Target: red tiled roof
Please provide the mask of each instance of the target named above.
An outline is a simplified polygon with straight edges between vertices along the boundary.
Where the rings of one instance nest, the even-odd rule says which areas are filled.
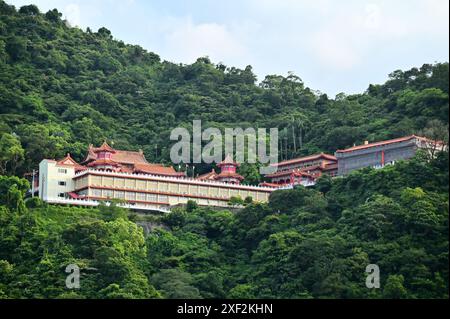
[[[294,169],[290,170],[286,170],[277,172],[270,174],[265,175],[265,177],[270,178],[272,178],[282,176],[287,176],[291,175]]]
[[[141,151],[137,152],[133,151],[126,151],[116,150],[116,153],[112,154],[112,159],[117,162],[124,164],[134,164],[138,163],[143,164],[149,164],[145,158],[143,153]]]
[[[304,157],[296,158],[289,160],[280,162],[276,164],[272,164],[272,166],[279,166],[277,167],[293,164],[300,163],[308,161],[311,161],[322,158],[333,161],[337,161],[337,159],[335,156],[323,153],[319,153],[321,154],[316,154]]]
[[[97,159],[87,164],[86,166],[90,167],[97,166],[119,166],[121,165],[113,160],[105,158],[106,159]]]
[[[56,161],[56,164],[59,165],[64,165],[75,166],[76,171],[77,170],[81,170],[86,168],[82,165],[78,163],[72,158],[71,157],[69,153],[67,153],[66,157],[63,158],[63,159]]]
[[[68,195],[72,198],[77,199],[81,197],[76,193],[74,192],[68,192]]]
[[[117,150],[110,148],[115,152],[112,152],[111,159],[118,163],[123,164],[133,164],[138,163],[145,164],[149,164],[146,159],[142,151],[127,151]],[[88,162],[97,158],[95,153],[99,148],[95,148],[91,145],[89,145],[88,152],[86,159],[82,163]]]
[[[244,177],[236,173],[228,172],[221,172],[221,173],[217,175],[216,179],[227,178],[236,178],[243,181]]]
[[[424,137],[414,136],[416,135],[409,135],[411,136],[407,136],[388,140],[382,141],[366,144],[356,146],[341,150],[337,150],[336,153],[345,153],[354,151],[364,149],[380,146],[388,145],[389,144],[398,143],[411,140],[413,139],[417,139],[423,141],[432,141]]]
[[[115,150],[106,143],[106,140],[101,146],[97,148],[93,148],[93,152],[95,153],[103,151],[107,151],[113,153],[114,153],[117,151]]]
[[[197,179],[202,180],[215,180],[218,174],[216,173],[214,169],[212,169],[212,171],[201,175],[197,177]]]
[[[287,170],[278,171],[274,173],[266,175],[266,177],[271,178],[282,176],[287,176],[293,173],[293,172],[296,173],[301,172],[301,173],[310,175],[310,174],[306,172],[316,170],[325,171],[330,170],[337,169],[337,163],[331,163],[329,164],[324,165],[326,166],[317,165],[307,166],[300,169],[296,168]]]
[[[151,174],[155,175],[174,176],[185,176],[184,172],[176,172],[174,168],[170,166],[166,167],[160,164],[153,164],[145,163],[147,164],[136,163],[133,170],[135,172],[139,172]]]
[[[336,163],[331,164],[325,165],[325,167],[323,169],[324,171],[333,170],[338,168],[338,164]]]

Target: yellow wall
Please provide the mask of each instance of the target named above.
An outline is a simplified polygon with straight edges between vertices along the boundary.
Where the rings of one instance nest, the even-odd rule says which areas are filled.
[[[170,205],[185,204],[189,199],[197,201],[201,205],[227,206],[227,202],[231,196],[240,196],[243,200],[248,196],[252,197],[254,201],[267,202],[270,192],[265,191],[261,191],[254,187],[250,189],[242,189],[235,187],[226,188],[210,183],[203,185],[199,185],[180,183],[175,180],[168,181],[162,180],[146,180],[135,178],[132,175],[124,177],[114,176],[100,176],[87,173],[86,175],[77,179],[75,183],[75,189],[90,187],[89,196],[107,198],[118,198],[127,200],[166,203]],[[101,189],[103,188],[111,188],[112,190]],[[169,194],[180,195],[182,196],[172,196]],[[140,191],[146,191],[151,193],[138,192]],[[211,198],[200,198],[203,196]]]

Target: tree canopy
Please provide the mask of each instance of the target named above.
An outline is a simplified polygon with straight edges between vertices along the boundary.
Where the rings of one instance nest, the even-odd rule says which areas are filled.
[[[200,57],[194,64],[184,65],[164,61],[156,54],[118,40],[104,26],[95,32],[69,26],[57,8],[42,14],[34,4],[17,9],[0,0],[0,298],[448,298],[448,226],[449,198],[448,151],[429,157],[418,154],[415,158],[378,170],[366,168],[338,178],[323,176],[313,188],[299,188],[273,192],[268,203],[254,202],[252,198],[231,198],[232,210],[198,206],[194,201],[163,216],[137,214],[114,205],[90,208],[49,205],[36,198],[27,198],[30,182],[20,177],[34,169],[43,158],[61,158],[69,151],[76,160],[82,159],[89,144],[99,144],[106,138],[118,149],[143,150],[147,160],[169,163],[170,131],[177,126],[190,128],[193,119],[202,119],[204,127],[280,128],[280,160],[321,151],[330,152],[367,140],[372,141],[419,133],[435,139],[448,138],[448,62],[430,64],[404,71],[394,70],[384,84],[372,85],[363,93],[351,95],[340,94],[333,98],[308,88],[297,74],[269,75],[258,82],[251,66],[240,69]],[[262,180],[257,164],[242,164],[239,170],[247,183],[257,184]],[[67,264],[80,267],[80,289],[68,290],[65,284]],[[365,284],[369,263],[380,267],[380,289],[368,289]],[[204,164],[195,167],[198,174],[211,171],[211,167]]]
[[[0,0],[0,134],[9,134],[19,141],[25,153],[24,161],[17,148],[13,156],[20,157],[19,161],[8,161],[16,166],[8,169],[7,174],[30,172],[43,157],[50,158],[62,157],[69,151],[77,161],[82,159],[89,144],[99,144],[106,138],[118,148],[135,150],[142,149],[149,161],[168,163],[171,144],[170,131],[177,126],[191,129],[193,119],[202,119],[202,127],[214,127],[222,130],[226,127],[279,128],[280,160],[321,151],[327,152],[361,143],[366,140],[375,141],[416,133],[434,134],[425,128],[442,127],[441,131],[448,127],[448,63],[425,64],[420,67],[405,71],[398,70],[391,73],[386,84],[370,85],[365,93],[350,95],[340,94],[333,98],[307,87],[299,76],[292,73],[285,75],[268,75],[258,83],[251,66],[241,69],[220,63],[214,64],[208,57],[200,57],[194,64],[186,65],[162,61],[158,55],[139,46],[127,44],[114,38],[110,31],[103,27],[96,32],[69,26],[56,9],[41,14],[35,5],[24,6],[18,10]],[[244,182],[255,184],[262,181],[255,164],[241,166],[240,173],[246,178]],[[196,173],[201,174],[211,171],[210,165],[202,164],[196,167]],[[6,160],[0,159],[0,167]]]

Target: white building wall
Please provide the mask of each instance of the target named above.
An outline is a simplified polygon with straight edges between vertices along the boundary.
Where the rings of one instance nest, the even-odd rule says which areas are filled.
[[[75,188],[73,177],[75,176],[75,172],[74,167],[66,165],[57,165],[56,161],[44,159],[39,165],[39,197],[44,200],[52,199],[60,197],[61,194],[73,191]]]

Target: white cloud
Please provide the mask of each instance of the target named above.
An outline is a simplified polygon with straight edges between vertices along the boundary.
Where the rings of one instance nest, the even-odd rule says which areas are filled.
[[[311,39],[310,45],[316,59],[318,59],[323,66],[332,68],[336,70],[348,70],[361,62],[361,57],[358,51],[360,51],[349,40],[344,37],[338,37],[326,30],[321,32],[316,33]]]
[[[81,12],[80,8],[77,4],[71,3],[67,5],[66,5],[63,11],[64,18],[68,21],[71,26],[80,26],[81,24]]]
[[[367,56],[375,53],[382,45],[386,46],[393,40],[401,38],[412,34],[414,25],[394,14],[390,13],[393,8],[386,8],[383,2],[378,1],[378,3],[373,2],[360,6],[356,6],[351,10],[347,7],[336,8],[333,18],[326,21],[319,27],[317,31],[311,33],[310,37],[310,41],[313,57],[317,58],[320,64],[334,69],[340,71],[348,70],[363,64]]]
[[[201,56],[208,56],[216,62],[221,61],[226,61],[235,60],[246,55],[247,50],[225,25],[214,23],[208,23],[194,24],[190,18],[172,24],[173,28],[168,32],[165,41],[166,50],[168,54],[168,58],[186,63],[191,63]],[[170,28],[167,24],[161,28]]]
[[[291,69],[313,88],[331,93],[342,92],[357,92],[365,89],[369,83],[384,81],[388,73],[397,68],[406,68],[436,61],[448,61],[449,31],[449,0],[443,0],[263,0],[228,0],[219,4],[213,1],[202,0],[186,3],[182,0],[161,1],[109,0],[6,0],[18,6],[35,2],[43,12],[56,6],[71,23],[94,29],[104,26],[111,30],[114,36],[128,43],[139,44],[160,55],[162,59],[185,63],[193,63],[198,57],[207,55],[216,63],[220,61],[230,66],[243,67],[251,63],[260,80],[267,74],[284,74]]]

